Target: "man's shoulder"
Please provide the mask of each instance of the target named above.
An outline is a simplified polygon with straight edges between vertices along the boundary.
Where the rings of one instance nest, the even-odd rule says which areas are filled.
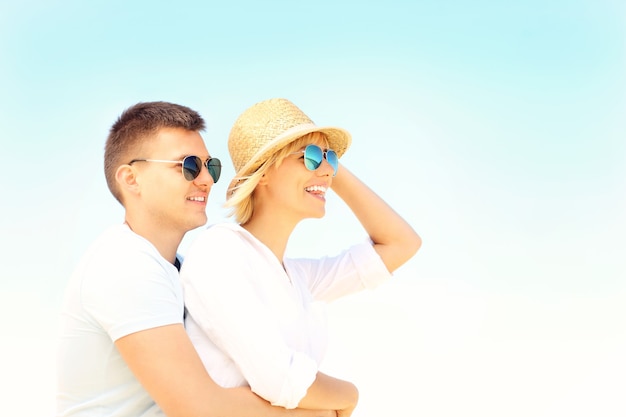
[[[99,235],[91,246],[89,250],[98,250],[110,252],[119,252],[126,253],[130,251],[136,251],[140,252],[151,251],[156,251],[153,245],[147,240],[141,236],[135,233],[125,224],[120,224],[111,226],[105,230]]]
[[[162,258],[154,246],[148,241],[130,230],[126,225],[121,224],[119,225],[111,226],[100,234],[87,250],[81,262],[83,268],[109,270],[117,266],[127,269],[133,265],[141,265],[140,268],[145,268],[147,263],[158,264],[162,263]]]

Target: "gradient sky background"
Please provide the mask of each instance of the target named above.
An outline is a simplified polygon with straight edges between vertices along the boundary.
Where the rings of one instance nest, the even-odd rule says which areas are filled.
[[[212,1],[0,1],[0,136],[4,158],[0,171],[2,192],[0,306],[3,334],[0,355],[2,408],[24,417],[54,413],[55,341],[58,311],[65,283],[85,247],[108,225],[123,221],[123,213],[106,188],[102,169],[103,144],[110,126],[123,109],[139,101],[167,100],[198,109],[209,124],[204,136],[210,152],[225,161],[224,179],[233,175],[226,147],[227,134],[240,111],[269,97],[289,97],[318,124],[342,126],[353,133],[353,145],[342,161],[407,218],[425,240],[419,254],[397,272],[394,280],[379,289],[342,300],[329,307],[332,342],[324,370],[357,383],[362,395],[355,417],[396,416],[622,416],[626,414],[626,100],[626,3],[620,0],[434,1],[210,2]],[[326,219],[304,222],[291,239],[290,254],[311,256],[333,253],[365,236],[336,195],[330,195]],[[210,223],[222,219],[226,179],[213,188],[208,211]],[[190,233],[181,247],[182,253],[195,232]]]

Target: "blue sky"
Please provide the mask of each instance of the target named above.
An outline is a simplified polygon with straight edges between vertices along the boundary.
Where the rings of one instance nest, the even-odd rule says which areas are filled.
[[[0,171],[4,215],[0,219],[5,270],[0,279],[0,307],[9,343],[4,346],[2,389],[11,391],[12,405],[31,408],[32,414],[51,414],[54,406],[54,340],[57,313],[65,282],[85,247],[108,225],[124,220],[121,209],[105,188],[102,165],[103,144],[109,127],[123,109],[139,101],[164,100],[185,104],[201,112],[209,126],[203,136],[211,153],[227,161],[224,178],[233,176],[226,147],[227,132],[238,114],[256,101],[285,96],[301,107],[316,123],[341,126],[353,133],[353,145],[342,161],[405,216],[425,240],[422,250],[385,287],[339,302],[330,308],[334,340],[327,367],[358,383],[362,399],[354,417],[378,416],[392,404],[399,410],[415,409],[415,415],[444,416],[459,414],[489,416],[622,415],[626,409],[618,394],[625,389],[626,260],[626,5],[619,1],[458,1],[422,2],[213,2],[29,1],[0,3],[0,136],[6,160]],[[292,255],[318,255],[335,252],[365,236],[338,199],[329,196],[327,219],[303,223],[291,240]],[[208,211],[210,222],[220,221],[227,180],[214,186]],[[192,231],[181,247],[182,252],[194,235]]]

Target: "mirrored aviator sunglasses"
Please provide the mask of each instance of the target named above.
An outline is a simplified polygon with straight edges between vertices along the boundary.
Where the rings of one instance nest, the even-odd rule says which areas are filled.
[[[319,146],[315,145],[307,145],[303,152],[304,154],[304,163],[307,169],[312,171],[318,169],[322,162],[324,157],[333,169],[333,176],[335,176],[337,172],[338,168],[338,157],[335,151],[330,149],[323,151]]]

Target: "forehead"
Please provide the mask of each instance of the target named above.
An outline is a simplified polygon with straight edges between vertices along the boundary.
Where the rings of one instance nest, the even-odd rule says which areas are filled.
[[[152,139],[147,141],[145,150],[152,154],[156,157],[163,158],[181,159],[186,156],[193,155],[203,158],[207,158],[209,154],[203,139],[199,132],[178,128],[163,128],[156,132]]]

